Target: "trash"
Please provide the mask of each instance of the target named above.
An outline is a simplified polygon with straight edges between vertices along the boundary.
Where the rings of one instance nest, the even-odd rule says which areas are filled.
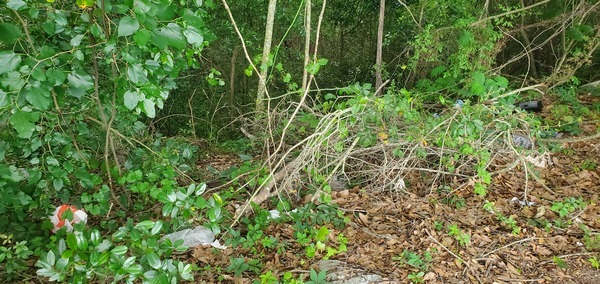
[[[268,215],[267,219],[279,219],[281,216],[281,212],[279,210],[275,209],[271,210],[269,210],[269,217]],[[285,214],[289,215],[289,213],[294,213],[298,211],[297,209],[294,209],[288,212],[285,212]]]
[[[511,203],[518,203],[523,206],[532,206],[536,204],[537,203],[525,200],[520,200],[516,197],[514,197],[508,202]]]
[[[184,240],[183,245],[189,247],[194,247],[200,245],[210,245],[216,248],[225,249],[226,247],[221,245],[218,240],[215,240],[215,234],[210,230],[202,226],[198,226],[193,229],[186,229],[169,234],[166,235],[160,240],[169,239],[174,243],[179,240]]]
[[[533,143],[532,142],[528,137],[521,135],[517,134],[513,134],[512,140],[513,140],[513,145],[522,147],[526,149],[530,149],[533,147]]]
[[[538,112],[542,111],[543,107],[543,105],[541,101],[530,101],[526,102],[518,103],[517,106],[518,107],[522,109],[527,111]]]
[[[63,227],[70,233],[73,229],[73,224],[80,223],[87,223],[87,214],[82,210],[72,205],[64,204],[58,207],[57,207],[53,214],[49,218],[54,225],[53,232],[57,231]],[[63,214],[69,210],[72,212],[72,216],[71,220],[67,219],[63,219]]]
[[[269,212],[270,214],[268,218],[271,219],[276,219],[280,218],[280,212],[276,209],[272,209],[274,210],[269,210]]]

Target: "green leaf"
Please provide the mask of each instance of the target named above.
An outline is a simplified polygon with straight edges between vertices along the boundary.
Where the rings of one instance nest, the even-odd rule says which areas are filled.
[[[203,44],[204,40],[203,36],[200,33],[195,27],[191,26],[188,26],[183,32],[183,33],[186,38],[188,43],[193,46],[195,47],[199,47]]]
[[[155,235],[160,232],[161,229],[163,224],[162,221],[156,221],[153,226],[151,232],[152,235]]]
[[[18,55],[11,51],[2,51],[4,52],[0,52],[0,74],[2,74],[10,72],[16,69],[19,65],[21,61],[21,56]]]
[[[127,67],[127,73],[129,80],[137,84],[142,84],[148,82],[145,71],[141,64],[133,64]]]
[[[120,245],[122,246],[118,246],[112,249],[111,252],[112,254],[117,256],[122,255],[126,253],[128,249],[126,246]]]
[[[146,115],[150,118],[154,118],[155,116],[155,103],[148,99],[144,99],[143,102],[143,110]]]
[[[152,36],[152,34],[147,30],[138,30],[133,37],[135,42],[139,45],[141,46],[145,46],[150,40]]]
[[[53,251],[49,251],[46,256],[47,263],[51,266],[53,266],[55,263],[55,256]]]
[[[77,250],[77,239],[75,235],[76,234],[70,233],[67,235],[67,239],[66,242],[69,248],[73,250]]]
[[[51,83],[55,86],[59,86],[59,85],[63,84],[66,79],[66,75],[65,74],[62,70],[53,68],[49,68],[46,72],[47,81]]]
[[[7,7],[13,10],[17,11],[22,9],[26,7],[27,5],[24,1],[20,0],[9,0],[6,4]]]
[[[126,272],[133,275],[138,275],[142,273],[143,271],[143,267],[141,265],[137,264],[129,266],[125,270]]]
[[[0,23],[0,42],[2,42],[8,45],[11,45],[22,36],[22,32],[20,28],[17,26],[13,24],[9,23]]]
[[[174,18],[176,14],[177,10],[175,5],[159,5],[157,8],[156,14],[157,18],[161,21],[172,21]]]
[[[150,220],[145,220],[139,223],[134,227],[138,228],[149,229],[153,227],[154,226],[154,222]]]
[[[132,256],[128,258],[124,261],[123,266],[123,268],[128,268],[130,266],[135,262],[136,258],[135,256]]]
[[[56,191],[60,191],[63,187],[64,185],[64,181],[60,178],[55,178],[53,181],[53,186]]]
[[[151,267],[155,269],[157,269],[161,267],[161,261],[156,253],[152,252],[147,255],[148,262]]]
[[[137,93],[135,92],[127,91],[124,95],[124,105],[125,105],[127,109],[132,110],[136,107],[139,101],[139,98]]]
[[[73,37],[69,43],[70,43],[72,47],[75,47],[80,45],[81,43],[82,38],[83,40],[83,35],[75,35],[77,36]]]
[[[31,87],[24,90],[26,100],[33,106],[37,109],[42,110],[47,110],[50,105],[51,101],[50,94],[47,89],[39,87]]]
[[[161,28],[157,35],[160,38],[164,38],[169,45],[178,49],[182,49],[185,48],[186,42],[185,38],[182,33],[180,26],[174,23],[170,23],[165,27]]]
[[[0,90],[0,108],[1,108],[8,104],[8,96],[4,91]]]
[[[26,177],[23,177],[19,169],[12,165],[11,166],[7,166],[0,164],[0,177],[5,180],[8,181],[14,182],[16,183],[22,181]],[[16,197],[15,199],[12,200],[16,200]]]
[[[134,0],[133,6],[133,10],[138,14],[145,14],[149,12],[151,12],[150,11],[152,7],[151,7],[149,2],[145,0]]]
[[[10,121],[11,124],[18,134],[18,137],[26,139],[30,139],[35,129],[35,125],[34,122],[38,121],[40,117],[40,112],[33,112],[17,111],[11,116]]]
[[[94,84],[92,80],[92,77],[84,71],[82,70],[77,70],[67,75],[67,79],[69,83],[69,85],[75,88],[87,90],[93,88]]]
[[[316,236],[315,237],[316,240],[321,241],[325,241],[329,233],[329,231],[327,227],[325,226],[323,226],[319,228],[319,231],[318,231]]]
[[[137,20],[134,18],[130,16],[126,16],[122,18],[121,17],[118,28],[118,36],[120,37],[125,36],[129,36],[133,34],[138,30],[140,26]]]

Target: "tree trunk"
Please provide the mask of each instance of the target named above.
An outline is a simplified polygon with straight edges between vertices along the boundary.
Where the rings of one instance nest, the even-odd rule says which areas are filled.
[[[382,57],[382,50],[384,30],[385,3],[385,0],[380,0],[379,22],[378,25],[377,43],[376,60],[376,79],[375,90],[379,90],[383,82],[382,79],[382,70],[383,66]]]
[[[265,37],[264,41],[262,57],[261,62],[259,69],[259,81],[256,100],[256,109],[255,107],[256,115],[256,120],[258,121],[265,111],[265,105],[264,101],[267,94],[266,83],[267,79],[269,54],[271,49],[273,30],[276,7],[277,0],[269,0],[268,12],[265,30]]]
[[[311,11],[312,5],[311,0],[306,0],[305,17],[305,32],[306,34],[305,39],[304,62],[303,76],[302,85],[302,90],[306,90],[307,86],[308,78],[308,74],[307,69],[309,62],[310,52],[311,30]]]
[[[231,107],[235,106],[235,70],[237,59],[240,50],[240,46],[234,48],[230,64],[230,92],[229,97]]]

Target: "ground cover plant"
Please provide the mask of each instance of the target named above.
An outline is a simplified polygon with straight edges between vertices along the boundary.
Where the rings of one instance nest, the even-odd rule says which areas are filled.
[[[598,62],[600,2],[579,0],[509,1],[381,1],[304,0],[300,1],[130,0],[7,0],[0,9],[0,283],[324,283],[492,283],[537,282],[595,283],[600,281],[600,208],[597,201],[600,188],[600,107]],[[77,222],[80,210],[87,214],[87,222]]]

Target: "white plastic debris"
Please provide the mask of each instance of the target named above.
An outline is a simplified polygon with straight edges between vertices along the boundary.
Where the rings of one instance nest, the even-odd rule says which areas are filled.
[[[551,163],[550,155],[546,153],[545,154],[539,155],[535,157],[529,155],[525,157],[525,160],[533,165],[538,168],[546,168],[547,164],[551,164],[550,161]]]
[[[271,210],[269,210],[269,216],[266,218],[270,220],[273,219],[277,219],[281,218],[281,213],[279,210],[275,209]],[[297,209],[294,209],[288,212],[285,212],[285,214],[289,215],[289,213],[294,213],[298,211]]]
[[[280,212],[276,209],[272,209],[274,210],[269,210],[269,217],[267,218],[272,219],[276,219],[280,218]]]
[[[202,226],[198,226],[193,229],[186,229],[169,234],[165,235],[162,239],[163,240],[167,238],[169,239],[174,243],[179,240],[184,240],[183,245],[189,247],[194,247],[200,245],[210,245],[216,248],[223,249],[227,247],[220,245],[219,240],[215,240],[215,234],[210,230]]]
[[[513,203],[517,203],[521,205],[522,206],[532,206],[536,204],[535,202],[524,200],[519,200],[517,197],[513,197],[510,201],[511,205]]]
[[[57,231],[63,227],[70,233],[73,229],[73,224],[80,223],[87,223],[87,214],[82,210],[72,205],[63,204],[63,205],[57,207],[53,214],[49,218],[54,225],[53,232]],[[71,220],[64,218],[64,214],[67,210],[72,212],[72,218]]]

